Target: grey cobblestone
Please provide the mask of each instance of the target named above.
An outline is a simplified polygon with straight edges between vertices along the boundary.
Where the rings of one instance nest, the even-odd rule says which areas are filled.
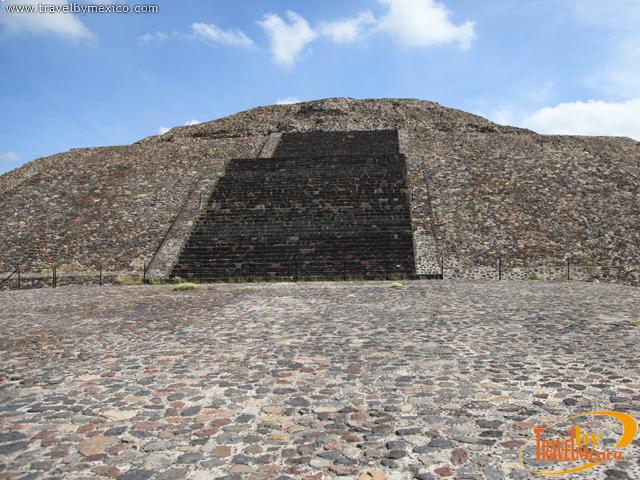
[[[391,288],[387,282],[224,285],[204,285],[192,292],[176,292],[169,286],[59,288],[0,293],[0,473],[2,478],[125,479],[332,479],[531,479],[516,460],[533,426],[544,419],[559,419],[594,409],[619,409],[637,416],[640,406],[640,378],[636,348],[640,341],[640,290],[632,287],[585,283],[496,282],[405,281],[404,288]],[[638,441],[625,451],[628,460],[596,468],[581,478],[640,478]]]

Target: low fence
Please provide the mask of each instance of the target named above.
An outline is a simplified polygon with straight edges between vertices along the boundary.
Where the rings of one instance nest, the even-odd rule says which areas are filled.
[[[32,271],[21,268],[17,268],[10,272],[0,273],[0,290],[14,289],[16,290],[36,288],[55,288],[67,285],[101,285],[114,284],[123,279],[134,279],[141,280],[144,276],[143,272],[104,271],[101,267],[94,271],[70,272],[59,271],[57,266],[49,269]]]
[[[640,285],[640,263],[623,265],[600,264],[567,260],[561,263],[548,262],[539,264],[532,264],[528,262],[522,262],[516,265],[511,264],[500,258],[492,262],[473,265],[466,264],[447,266],[445,261],[441,260],[441,266],[440,271],[443,278],[454,278],[504,280],[538,280],[561,281],[584,281],[591,282],[596,281],[616,283],[625,283],[633,285]]]
[[[344,260],[344,271],[330,277],[307,274],[297,261],[280,274],[265,276],[255,275],[252,271],[252,263],[248,262],[247,273],[240,277],[217,280],[225,281],[248,282],[270,280],[345,280],[449,279],[520,280],[576,281],[622,283],[640,286],[640,265],[608,265],[573,262],[569,259],[563,263],[548,263],[537,265],[525,264],[513,265],[500,258],[490,263],[472,265],[466,264],[448,265],[444,258],[440,258],[437,270],[409,275],[401,271],[395,271],[387,265],[383,271],[369,274],[365,270],[359,272],[347,267],[354,259]],[[11,272],[0,273],[0,290],[39,288],[47,287],[54,288],[66,285],[95,285],[100,286],[109,284],[148,283],[155,280],[148,275],[149,267],[145,264],[141,271],[105,271],[100,265],[94,271],[59,271],[56,265],[44,270],[31,271],[18,266]]]

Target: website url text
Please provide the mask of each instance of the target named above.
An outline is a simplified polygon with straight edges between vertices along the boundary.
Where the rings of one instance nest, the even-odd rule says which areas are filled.
[[[98,14],[113,13],[117,14],[140,13],[159,13],[159,6],[150,4],[144,5],[109,4],[83,4],[69,3],[67,4],[5,4],[5,11],[10,14],[14,13],[19,14],[74,14],[82,16],[90,14]]]

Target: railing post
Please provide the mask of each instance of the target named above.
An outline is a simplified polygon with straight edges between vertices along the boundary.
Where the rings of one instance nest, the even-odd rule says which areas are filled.
[[[440,262],[441,278],[444,279],[444,257],[445,256],[441,255]]]
[[[53,274],[52,283],[52,288],[56,288],[57,286],[57,276],[56,267],[57,266],[53,265],[53,269],[52,276]]]
[[[571,259],[567,258],[567,280],[569,281],[571,280],[570,275],[570,260]]]
[[[147,266],[146,262],[144,262],[143,267],[143,284],[146,284],[146,274]]]
[[[501,257],[499,257],[498,260],[498,279],[501,280],[502,280],[502,268]]]
[[[102,266],[100,263],[99,268],[99,286],[102,286],[103,284],[103,277]]]
[[[20,265],[18,265],[17,268],[17,280],[18,290],[22,289],[21,288],[21,278]]]

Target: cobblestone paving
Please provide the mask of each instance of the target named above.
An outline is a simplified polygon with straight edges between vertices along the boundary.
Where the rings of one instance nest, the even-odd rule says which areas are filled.
[[[597,409],[623,410],[639,418],[640,402],[640,289],[613,285],[579,283],[406,281],[404,289],[387,282],[236,285],[212,285],[190,292],[176,292],[169,286],[111,287],[72,287],[0,293],[0,479],[86,479],[115,478],[120,480],[237,479],[486,479],[491,480],[537,478],[518,464],[518,450],[530,438],[532,426]],[[636,439],[621,461],[600,466],[579,478],[640,479],[640,439]]]

